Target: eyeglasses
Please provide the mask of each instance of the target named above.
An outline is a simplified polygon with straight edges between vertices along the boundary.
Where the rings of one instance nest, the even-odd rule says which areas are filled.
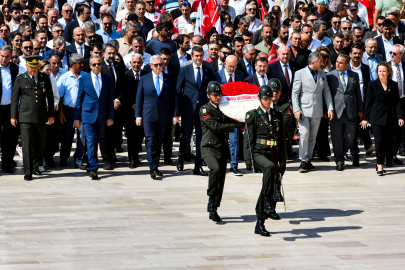
[[[332,24],[336,25],[337,24],[341,24],[341,21],[336,21],[338,22],[332,22]]]
[[[33,48],[33,46],[24,46],[23,49],[28,50],[32,50]]]
[[[307,21],[313,22],[317,20],[318,19],[312,19],[310,20]]]
[[[3,29],[1,30],[0,31],[1,33],[5,32],[9,32],[9,30],[7,29]]]
[[[229,55],[231,53],[228,53],[230,52],[220,51],[222,54]]]
[[[157,67],[163,67],[164,64],[162,63],[158,63],[160,64],[152,64],[152,66]]]
[[[362,37],[362,35],[354,35],[357,39],[361,39]]]
[[[94,63],[90,65],[94,67],[98,66],[102,66],[102,63]]]
[[[246,10],[251,11],[257,10],[255,8],[251,8]]]
[[[146,3],[150,4],[154,4],[154,1],[146,1]]]
[[[397,54],[397,53],[390,51],[389,53],[390,55],[394,55],[394,58]]]
[[[349,27],[342,27],[343,30],[347,30],[351,28]]]
[[[34,12],[35,15],[39,15],[43,14],[43,12]]]
[[[63,33],[65,31],[62,29],[60,30],[54,30],[54,32],[59,33]]]
[[[87,36],[88,39],[96,39],[97,37],[97,35],[93,35],[91,36]]]
[[[73,13],[73,10],[63,10],[64,12],[69,13]]]

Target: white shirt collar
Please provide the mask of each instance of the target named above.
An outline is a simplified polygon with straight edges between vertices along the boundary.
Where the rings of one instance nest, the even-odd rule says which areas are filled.
[[[258,78],[262,78],[262,77],[257,71],[255,72]],[[265,73],[264,77],[267,78],[267,76]]]
[[[361,62],[357,68],[352,65],[351,64],[352,69],[356,70],[360,70],[361,68]],[[346,72],[347,74],[347,69]]]
[[[273,109],[273,104],[275,103],[272,102],[270,107],[269,110],[265,110],[262,106],[263,105],[260,105],[261,109],[265,112],[268,111],[270,115],[270,109]]]
[[[195,68],[200,67],[202,71],[202,64],[199,66],[196,65],[194,61],[193,61],[192,65],[193,63],[193,69],[197,69]]]
[[[159,79],[163,79],[163,71],[158,75],[154,73],[153,69],[152,72],[153,78],[156,78],[157,75],[159,78]]]
[[[231,74],[228,73],[224,67],[223,71],[224,70],[226,80],[228,80],[230,75],[232,76],[232,79],[234,83],[235,73]]]
[[[92,78],[99,77],[97,78],[101,77],[101,72],[97,75],[92,72],[91,73]]]
[[[383,36],[385,35],[382,35],[383,41],[386,42],[393,42],[393,35],[390,40],[388,40]]]

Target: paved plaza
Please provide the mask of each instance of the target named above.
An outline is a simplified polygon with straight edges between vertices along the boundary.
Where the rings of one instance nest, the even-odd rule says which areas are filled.
[[[99,269],[340,269],[405,269],[405,166],[390,167],[384,177],[377,177],[375,170],[375,154],[366,158],[362,154],[361,167],[357,169],[347,164],[345,172],[334,171],[334,162],[313,161],[318,171],[302,174],[297,173],[298,160],[289,161],[284,179],[284,189],[287,206],[287,214],[282,204],[278,204],[277,208],[281,221],[267,220],[265,225],[272,235],[267,238],[254,234],[256,201],[261,188],[261,174],[246,173],[244,163],[239,164],[244,177],[227,176],[222,204],[218,211],[223,221],[217,224],[208,219],[206,193],[208,178],[192,175],[192,164],[187,163],[185,172],[178,173],[174,166],[162,166],[163,179],[155,180],[150,179],[145,153],[141,153],[145,166],[129,170],[126,153],[119,153],[119,161],[114,171],[99,170],[100,179],[96,181],[90,179],[85,171],[73,169],[73,160],[69,159],[69,169],[53,168],[30,182],[24,181],[21,160],[16,156],[19,166],[13,175],[0,174],[0,269]]]

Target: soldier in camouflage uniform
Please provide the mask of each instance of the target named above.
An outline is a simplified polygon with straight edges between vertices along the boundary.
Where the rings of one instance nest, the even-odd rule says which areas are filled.
[[[259,88],[259,98],[261,105],[256,109],[247,112],[246,117],[246,124],[244,136],[244,157],[247,169],[251,170],[253,165],[259,167],[263,172],[262,189],[259,196],[256,207],[256,211],[257,221],[255,229],[255,233],[264,236],[270,236],[270,233],[265,229],[264,222],[268,217],[275,219],[279,218],[275,210],[275,202],[274,198],[275,188],[275,183],[277,171],[282,175],[284,174],[286,167],[285,130],[283,117],[282,113],[272,107],[272,99],[273,95],[271,87],[264,85]]]
[[[229,143],[228,142],[229,132],[233,132],[235,128],[243,128],[245,124],[237,123],[224,115],[218,108],[222,95],[221,85],[217,82],[213,81],[208,84],[207,89],[207,94],[209,102],[200,107],[200,115],[202,130],[201,155],[210,170],[209,177],[209,182],[207,192],[209,199],[207,210],[210,213],[209,218],[216,222],[220,222],[221,219],[217,212],[217,209],[220,205],[223,192],[226,173],[227,161],[230,157]]]

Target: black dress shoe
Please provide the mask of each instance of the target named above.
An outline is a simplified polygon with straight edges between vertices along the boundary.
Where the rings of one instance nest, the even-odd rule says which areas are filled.
[[[33,180],[33,179],[31,175],[25,175],[24,178],[24,180],[29,181]]]
[[[179,171],[183,171],[184,169],[184,162],[183,158],[181,158],[179,157],[177,161],[177,165],[176,163],[177,169]]]
[[[402,161],[396,157],[393,157],[393,163],[399,165],[403,164],[403,161]]]
[[[270,234],[266,229],[264,225],[264,223],[265,219],[263,218],[258,218],[255,229],[255,234],[261,234],[259,235],[267,237],[271,235]]]
[[[198,168],[194,168],[193,173],[194,175],[207,176],[208,176],[208,173],[205,172],[202,168],[202,167]]]
[[[62,167],[66,167],[67,165],[67,161],[65,160],[61,160],[59,165]]]
[[[302,173],[307,171],[307,166],[305,161],[302,161],[299,167],[299,168],[298,172]]]
[[[90,171],[89,176],[90,178],[91,176],[92,180],[96,180],[98,177],[98,175],[96,171]]]
[[[142,166],[142,162],[138,159],[134,159],[136,165],[138,166]]]
[[[306,166],[307,170],[312,171],[316,171],[316,169],[309,160],[306,164]]]
[[[88,166],[83,164],[75,164],[75,168],[82,170],[87,170],[88,168]]]
[[[129,168],[133,169],[137,167],[136,166],[134,160],[130,160],[129,164]]]
[[[157,169],[156,169],[158,177],[159,176],[163,176],[163,174]]]
[[[176,164],[172,159],[168,159],[164,161],[164,164],[167,165],[171,166],[175,166]]]
[[[222,220],[220,217],[217,212],[210,212],[209,216],[209,220],[210,219],[215,222],[221,222]]]
[[[104,162],[103,169],[106,170],[113,170],[113,168],[110,161],[109,160],[105,160]]]
[[[274,211],[273,212],[269,212],[268,215],[269,218],[275,220],[279,220],[281,219],[279,215]]]
[[[331,161],[330,160],[327,156],[320,156],[319,159],[320,160],[327,162]]]
[[[343,165],[337,165],[336,168],[337,171],[343,171],[344,170]]]
[[[356,167],[359,167],[360,166],[359,161],[359,156],[358,154],[355,154],[351,157],[353,157],[353,161],[352,165]]]
[[[151,178],[154,179],[155,179],[158,174],[158,171],[156,170],[151,170],[150,173]]]
[[[215,212],[216,210],[215,203],[213,202],[208,202],[207,208],[207,212]]]
[[[5,167],[7,168],[2,168],[2,171],[6,173],[13,173],[13,170],[9,167]]]
[[[344,160],[346,161],[350,161],[351,163],[352,159],[347,155],[344,155]]]
[[[50,160],[45,160],[46,165],[44,166],[49,167],[54,167],[55,165],[55,161],[52,159],[48,159]]]
[[[43,173],[38,170],[33,169],[33,174],[36,175],[43,175],[41,174]]]

